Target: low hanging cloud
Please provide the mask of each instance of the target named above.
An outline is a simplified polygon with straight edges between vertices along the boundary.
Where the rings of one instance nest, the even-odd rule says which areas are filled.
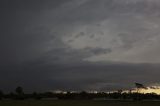
[[[16,1],[8,0],[1,0],[0,7],[1,16],[0,19],[1,24],[0,27],[0,46],[1,50],[0,59],[0,78],[1,80],[0,85],[9,90],[15,86],[22,85],[31,90],[41,88],[40,90],[57,89],[91,89],[104,90],[131,87],[133,82],[137,81],[149,84],[155,83],[159,83],[159,71],[160,56],[159,58],[160,50],[159,46],[160,32],[159,30],[160,26],[160,15],[159,11],[160,7],[160,0],[56,0],[52,1],[48,0],[14,0]]]
[[[158,13],[159,6],[156,0],[152,1],[148,0],[146,1],[142,0],[138,1],[124,1],[126,0],[120,1],[105,1],[101,0],[103,1],[98,2],[96,8],[86,11],[90,11],[91,14],[94,10],[103,13],[105,9],[112,8],[113,8],[113,10],[107,11],[105,11],[105,17],[107,18],[102,19],[98,19],[103,16],[102,15],[98,15],[98,17],[96,21],[89,24],[82,25],[80,26],[76,29],[71,32],[71,36],[64,37],[64,41],[72,48],[77,49],[81,49],[86,47],[97,48],[109,48],[112,52],[108,54],[109,53],[103,54],[97,54],[93,56],[87,57],[89,58],[85,60],[92,61],[120,62],[133,63],[159,63],[160,59],[158,55],[160,50],[159,49],[158,45],[159,45],[158,41],[160,36],[159,35],[159,11]],[[106,3],[110,6],[105,6],[100,3]],[[67,42],[67,40],[71,40],[73,42]],[[90,35],[94,35],[94,37],[90,37]],[[83,32],[83,34],[82,35],[79,33]]]

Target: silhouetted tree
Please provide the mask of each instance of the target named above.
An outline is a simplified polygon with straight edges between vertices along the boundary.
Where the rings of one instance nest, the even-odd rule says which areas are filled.
[[[79,94],[81,99],[88,99],[88,93],[85,91],[81,91],[83,92],[79,92],[81,93]]]
[[[8,95],[8,98],[13,99],[15,99],[15,94],[12,92],[11,91]]]
[[[1,89],[0,91],[0,101],[2,99],[4,95]]]
[[[32,97],[37,100],[40,100],[42,98],[41,95],[36,92],[33,92]]]
[[[23,88],[19,86],[19,88],[18,86],[15,90],[16,94],[17,92],[16,99],[22,100],[25,99],[25,94],[24,96]]]
[[[15,92],[19,95],[23,94],[23,88],[19,86],[19,88],[18,86],[15,90]]]
[[[116,91],[120,94],[124,91],[120,89],[121,90]]]

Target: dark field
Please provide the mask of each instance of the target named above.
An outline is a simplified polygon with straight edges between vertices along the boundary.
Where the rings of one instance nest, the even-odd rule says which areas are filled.
[[[28,101],[27,100],[23,101],[0,101],[0,106],[160,106],[160,101],[100,101],[84,100],[54,100],[56,101],[48,100],[44,100],[38,101],[32,100]]]

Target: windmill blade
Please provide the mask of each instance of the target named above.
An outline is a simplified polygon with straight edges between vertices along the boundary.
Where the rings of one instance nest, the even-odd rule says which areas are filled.
[[[138,89],[139,88],[147,89],[144,85],[139,83],[135,83],[135,85]]]

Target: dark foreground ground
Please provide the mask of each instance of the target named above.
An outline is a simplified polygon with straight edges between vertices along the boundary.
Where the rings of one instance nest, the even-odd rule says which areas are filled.
[[[4,100],[6,101],[0,101],[0,106],[160,106],[160,101],[107,101],[103,100],[105,101],[101,101],[85,100],[54,100],[56,101],[48,100],[43,100],[39,101],[33,100],[15,101],[12,100],[8,101]]]

